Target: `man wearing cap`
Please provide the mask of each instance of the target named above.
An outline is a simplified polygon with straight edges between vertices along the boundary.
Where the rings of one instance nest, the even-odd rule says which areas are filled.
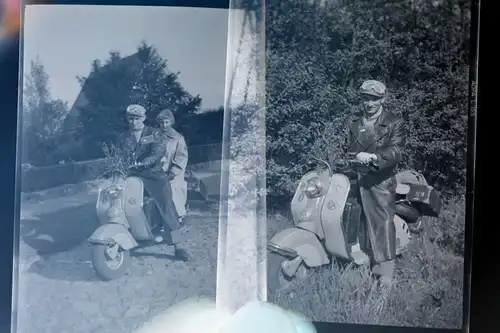
[[[349,122],[349,130],[347,138],[347,152],[354,153],[357,160],[373,167],[368,171],[358,172],[359,197],[363,207],[364,222],[359,227],[359,246],[367,253],[371,254],[372,272],[379,277],[379,287],[390,287],[392,282],[395,262],[396,244],[395,228],[394,224],[396,188],[395,166],[402,161],[406,135],[403,118],[387,111],[383,106],[386,98],[386,88],[383,83],[373,80],[367,80],[360,86],[360,94],[363,100],[363,111],[355,115],[354,119]]]
[[[188,152],[186,143],[184,137],[173,128],[175,121],[173,114],[170,110],[166,109],[160,112],[157,117],[157,120],[166,138],[166,156],[162,159],[163,165],[163,169],[169,176],[171,182],[173,199],[179,220],[182,222],[186,215],[187,187],[187,183],[185,179],[185,172],[188,161]]]
[[[126,114],[129,130],[119,136],[117,144],[118,148],[135,163],[131,169],[134,175],[140,177],[143,182],[145,190],[154,200],[163,219],[165,229],[170,232],[165,232],[163,239],[157,239],[158,242],[173,240],[170,231],[178,230],[180,226],[173,203],[171,189],[169,180],[162,168],[161,161],[165,155],[166,147],[164,137],[160,131],[144,124],[146,117],[146,109],[140,105],[135,104],[127,107]],[[186,262],[184,252],[175,248],[177,258]]]

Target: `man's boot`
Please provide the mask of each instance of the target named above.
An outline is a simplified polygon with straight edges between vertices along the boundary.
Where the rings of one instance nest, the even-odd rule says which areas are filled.
[[[374,300],[373,309],[374,315],[380,316],[386,307],[390,294],[392,288],[394,268],[394,260],[384,262],[380,263],[377,263],[372,266],[372,272],[377,278],[372,288],[375,296]]]
[[[175,230],[170,233],[173,247],[174,247],[174,253],[175,259],[185,262],[191,261],[191,257],[186,250],[182,249],[178,247],[178,243],[182,240],[181,231],[182,230],[179,229]]]
[[[174,244],[175,256],[175,258],[181,261],[186,262],[190,261],[191,259],[191,257],[187,251],[183,249],[178,248],[176,244]]]
[[[387,298],[392,288],[394,272],[395,268],[395,260],[385,261],[386,262],[377,263],[372,266],[372,273],[378,277],[377,286],[378,291],[381,296]]]

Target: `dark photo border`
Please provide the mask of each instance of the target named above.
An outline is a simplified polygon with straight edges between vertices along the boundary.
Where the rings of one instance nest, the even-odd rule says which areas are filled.
[[[476,124],[476,118],[483,103],[478,99],[477,107],[470,109],[469,125],[467,211],[465,269],[466,281],[472,281],[472,285],[465,285],[464,298],[464,330],[458,330],[373,326],[326,323],[315,323],[318,333],[335,332],[343,333],[380,332],[388,333],[419,332],[428,333],[470,331],[484,333],[498,331],[492,323],[487,323],[487,313],[495,314],[494,306],[482,298],[489,294],[491,299],[495,301],[494,291],[500,289],[497,285],[500,280],[493,277],[493,268],[496,261],[494,252],[485,257],[494,262],[490,263],[491,271],[478,264],[479,252],[487,254],[484,243],[488,241],[479,238],[484,236],[477,225],[473,225],[473,219],[480,221],[478,213],[485,206],[485,195],[478,191],[478,183],[483,179],[485,172],[475,155],[481,151],[488,153],[479,144],[487,132],[478,130],[479,126],[486,124],[483,118]],[[0,332],[10,332],[12,304],[12,263],[14,244],[13,234],[17,233],[19,214],[18,200],[19,196],[16,179],[16,150],[19,67],[19,50],[20,45],[19,34],[0,45],[1,76],[0,85],[0,99],[2,103],[2,118],[0,131],[3,156],[0,160],[1,176],[0,215],[2,219],[0,235]],[[59,1],[49,2],[53,5],[63,4],[114,5],[182,6],[186,7],[229,8],[229,1],[219,0],[154,0],[140,1],[136,0],[116,1],[111,0],[95,1]],[[474,0],[471,38],[473,43],[471,49],[476,50],[479,11],[478,0]],[[479,67],[480,78],[477,84],[484,79],[483,73],[488,70],[486,65]],[[475,264],[471,265],[472,245],[473,237]],[[482,219],[483,223],[494,224],[496,219]],[[471,78],[476,77],[476,68],[471,68]],[[481,27],[485,24],[485,15],[481,15]],[[476,63],[474,52],[470,63]],[[487,11],[481,3],[481,13]],[[491,281],[490,289],[484,284]],[[484,46],[480,54],[485,55]],[[481,91],[479,97],[485,98]],[[484,45],[484,34],[481,40]],[[49,1],[40,1],[41,4]],[[489,277],[486,281],[486,273]]]

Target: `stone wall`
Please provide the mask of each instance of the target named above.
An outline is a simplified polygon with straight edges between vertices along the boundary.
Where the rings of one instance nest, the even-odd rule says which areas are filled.
[[[67,184],[75,184],[94,179],[102,173],[106,159],[101,159],[71,163],[44,167],[33,167],[22,170],[21,187],[21,192],[31,192],[43,190]],[[206,169],[220,168],[221,152],[222,145],[218,143],[214,144],[201,146],[196,146],[188,148],[189,156],[189,168],[195,171]]]

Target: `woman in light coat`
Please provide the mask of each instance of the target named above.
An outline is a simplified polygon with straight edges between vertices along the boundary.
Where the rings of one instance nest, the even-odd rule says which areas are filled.
[[[169,178],[171,182],[172,192],[174,204],[176,208],[178,217],[181,222],[186,216],[187,187],[187,183],[185,180],[185,172],[188,160],[188,152],[186,143],[184,137],[174,129],[172,127],[175,122],[174,116],[170,110],[166,109],[159,113],[157,120],[166,138],[166,152],[165,156],[162,160],[163,164],[163,170],[169,174]]]

